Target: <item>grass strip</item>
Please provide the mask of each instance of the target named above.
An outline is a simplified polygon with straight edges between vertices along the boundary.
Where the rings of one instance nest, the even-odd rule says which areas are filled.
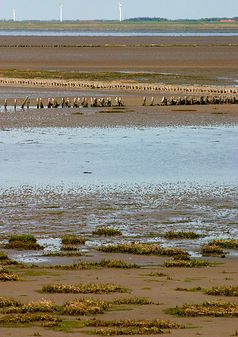
[[[161,329],[181,329],[185,326],[169,321],[161,320],[117,320],[112,321],[112,320],[109,321],[93,319],[86,322],[85,323],[86,326],[99,328],[92,332],[103,336],[122,335],[148,335],[169,333]]]
[[[224,249],[238,249],[238,239],[228,239],[224,240],[220,239],[221,240],[213,240],[208,243],[209,246],[215,246],[213,245],[220,247]]]
[[[95,262],[81,262],[76,264],[68,265],[60,265],[52,266],[49,268],[54,269],[73,270],[85,270],[89,269],[106,268],[131,269],[138,268],[140,268],[140,266],[136,264],[130,263],[125,262],[121,260],[112,260],[102,259],[101,261]]]
[[[36,239],[33,235],[27,234],[23,234],[21,235],[14,235],[10,237],[8,242],[5,246],[4,248],[6,249],[10,249],[29,250],[40,250],[44,248],[42,246],[38,244]]]
[[[203,256],[220,255],[222,255],[222,257],[225,253],[222,247],[219,246],[214,244],[210,245],[212,244],[206,244],[202,246],[201,252]]]
[[[193,260],[173,260],[165,261],[164,263],[164,267],[169,268],[175,267],[180,268],[199,268],[203,267],[214,266],[214,263],[211,263],[205,260],[197,260],[191,259]]]
[[[86,240],[86,239],[80,236],[74,235],[65,235],[61,237],[62,241],[62,244],[65,245],[80,245],[85,244]]]
[[[156,244],[133,243],[127,243],[125,244],[114,245],[100,246],[98,250],[102,252],[113,253],[125,253],[141,255],[148,255],[169,256],[179,256],[177,255],[184,256],[188,256],[189,254],[183,250],[179,248],[162,248],[160,245]]]
[[[232,296],[237,297],[238,295],[238,286],[221,286],[219,287],[212,287],[211,289],[207,289],[205,292],[206,294],[216,296]]]
[[[122,232],[120,230],[109,228],[103,227],[99,227],[101,228],[98,228],[94,231],[92,233],[93,235],[106,236],[118,236],[122,235]]]
[[[128,292],[128,289],[112,284],[95,284],[91,283],[91,284],[68,285],[60,284],[52,284],[46,285],[42,287],[42,292],[47,293],[72,293],[77,294],[75,293],[88,294],[102,294],[119,293],[123,293]]]
[[[191,231],[189,232],[181,232],[169,231],[164,234],[164,237],[169,240],[178,239],[197,239],[201,237],[202,235]]]
[[[174,315],[186,317],[208,316],[217,317],[238,317],[238,304],[236,303],[227,302],[219,301],[206,301],[206,302],[199,304],[185,304],[181,307],[179,307],[173,308],[168,310],[167,313]]]

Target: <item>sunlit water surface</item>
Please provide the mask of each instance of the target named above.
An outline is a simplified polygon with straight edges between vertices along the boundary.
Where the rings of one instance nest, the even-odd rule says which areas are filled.
[[[203,184],[211,183],[222,184],[233,184],[238,182],[238,127],[212,126],[214,127],[174,127],[152,128],[85,128],[14,129],[0,132],[0,162],[1,167],[0,186],[11,186],[30,185],[39,187],[43,185],[87,185],[98,184],[107,185],[126,184],[130,185],[144,183],[153,184],[165,182],[189,182]]]

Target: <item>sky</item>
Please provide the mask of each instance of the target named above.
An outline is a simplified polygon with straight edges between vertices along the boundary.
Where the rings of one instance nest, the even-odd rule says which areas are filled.
[[[65,20],[92,20],[97,19],[114,20],[119,18],[119,11],[118,0],[0,0],[0,19],[10,20],[13,16],[13,8],[15,8],[17,20],[51,20],[59,19],[59,6],[63,3],[63,16]],[[238,0],[121,0],[123,5],[122,12],[123,19],[135,17],[162,17],[170,19],[192,18],[217,17],[231,17],[238,16]]]

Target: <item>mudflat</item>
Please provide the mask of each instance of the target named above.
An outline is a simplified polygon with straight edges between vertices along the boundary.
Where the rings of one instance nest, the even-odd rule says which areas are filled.
[[[222,76],[221,84],[233,84],[237,77],[238,55],[238,37],[96,37],[10,37],[0,37],[0,69],[54,70],[85,72],[151,72],[160,73],[167,76],[163,81],[171,79],[174,84],[181,83],[181,75],[183,83],[200,83],[202,78],[204,84],[218,83]]]
[[[111,325],[111,330],[100,329],[106,321],[129,320],[166,320],[180,324],[180,328],[161,329],[166,333],[178,337],[221,337],[237,335],[237,293],[210,295],[206,291],[212,288],[237,289],[237,249],[227,250],[223,253],[201,257],[201,248],[211,238],[237,239],[237,186],[217,186],[212,184],[200,187],[195,184],[189,188],[169,183],[161,187],[135,186],[131,189],[126,186],[99,186],[86,189],[82,186],[67,190],[64,186],[43,186],[37,189],[33,186],[1,187],[0,218],[0,250],[4,252],[0,256],[0,337],[34,336],[55,337],[67,336],[106,335],[126,334],[121,329],[125,321],[121,321],[117,330]],[[238,37],[198,37],[186,38],[138,37],[134,38],[106,37],[0,37],[0,69],[69,71],[76,72],[142,72],[161,73],[165,82],[188,84],[234,84],[237,79],[238,53]],[[42,134],[47,134],[51,128],[128,127],[135,129],[150,127],[210,127],[218,125],[232,126],[237,124],[238,111],[236,105],[162,106],[142,106],[144,92],[134,91],[91,89],[86,90],[19,87],[0,87],[1,106],[6,98],[11,106],[16,97],[20,102],[28,95],[33,103],[40,96],[46,105],[48,97],[70,97],[111,97],[113,101],[120,95],[125,105],[123,109],[101,108],[76,108],[36,109],[35,105],[26,110],[0,109],[0,134],[21,128],[42,128]],[[191,253],[190,259],[196,261],[192,268],[166,266],[165,261],[174,261],[173,257],[100,252],[97,247],[121,242],[160,244],[164,247],[181,248]],[[91,283],[98,285],[115,284],[125,289],[124,293],[97,294],[93,293],[48,293],[42,291],[43,286],[54,284],[77,286]],[[12,234],[35,234],[38,242],[45,245],[45,249],[39,252],[7,249],[6,244]],[[84,314],[79,312],[72,315],[65,309],[65,303],[84,298],[105,302],[108,308],[104,312]],[[164,235],[168,230],[179,231],[192,230],[202,235],[198,240],[165,240]],[[175,315],[177,310],[187,304],[199,305],[203,303],[211,310],[212,306],[220,308],[214,315],[197,308],[196,315]],[[81,263],[94,263],[104,260],[137,265],[129,268],[111,268],[104,266],[81,269],[77,265]],[[85,236],[86,244],[61,250],[61,238],[66,234]],[[92,232],[100,226],[122,230],[122,237],[100,237]],[[153,95],[157,104],[166,93],[155,94],[146,92],[148,103]],[[31,146],[32,139],[25,138],[18,146]],[[33,312],[38,315],[38,321],[33,322],[26,317]],[[11,149],[0,139],[1,151],[7,151]],[[94,320],[85,325],[85,322],[95,318],[102,321],[96,329]],[[12,274],[19,277],[19,281],[6,281]],[[19,305],[7,305],[9,299],[20,301]],[[15,265],[8,261],[5,254],[11,259],[24,263]],[[127,333],[139,334],[138,330],[131,326]],[[207,261],[204,266],[196,267],[202,259]],[[122,304],[116,304],[114,299],[123,299]],[[27,320],[19,322],[21,316]],[[221,313],[228,306],[228,311]]]

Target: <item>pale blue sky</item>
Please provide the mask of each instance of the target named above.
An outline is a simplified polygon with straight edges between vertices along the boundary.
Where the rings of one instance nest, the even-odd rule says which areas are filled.
[[[64,6],[64,19],[77,19],[81,20],[90,19],[118,19],[119,15],[118,4],[118,0],[0,0],[0,19],[12,19],[13,8],[15,8],[17,20],[26,20],[35,19],[46,20],[59,18],[59,6],[62,2]],[[179,18],[219,17],[226,16],[231,17],[238,16],[238,0],[122,0],[123,6],[123,18],[147,16],[154,17],[163,17],[172,19]]]

